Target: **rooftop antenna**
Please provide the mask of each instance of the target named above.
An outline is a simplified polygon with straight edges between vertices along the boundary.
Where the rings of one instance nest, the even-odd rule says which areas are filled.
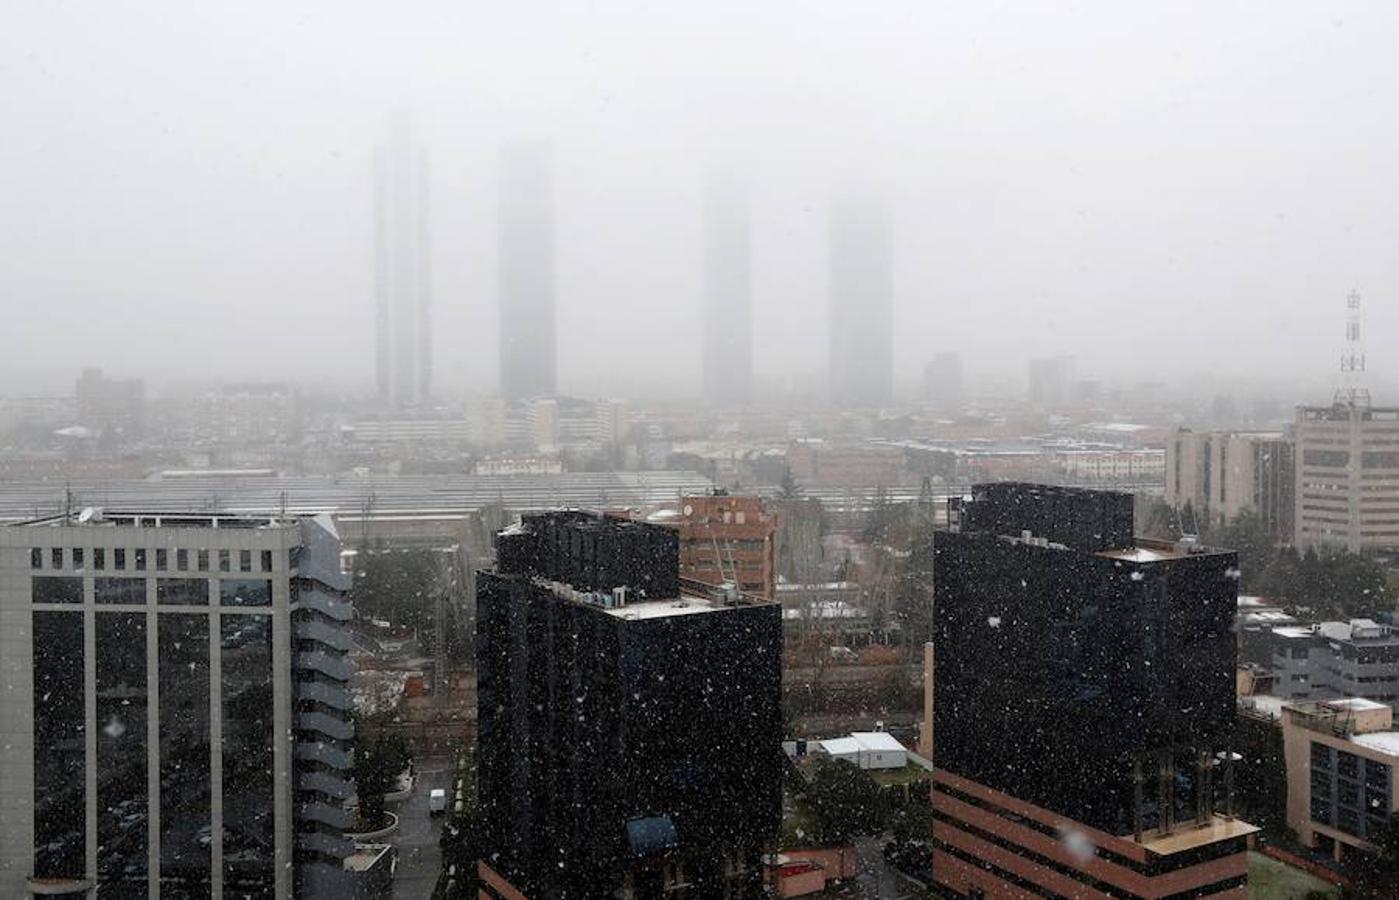
[[[1347,312],[1346,317],[1345,348],[1341,356],[1341,385],[1335,393],[1334,405],[1366,408],[1370,406],[1369,390],[1364,386],[1365,374],[1365,354],[1361,338],[1361,298],[1357,291],[1353,290],[1346,297]]]

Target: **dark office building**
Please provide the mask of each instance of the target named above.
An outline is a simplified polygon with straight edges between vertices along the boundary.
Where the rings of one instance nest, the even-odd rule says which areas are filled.
[[[550,147],[546,144],[523,144],[508,148],[502,156],[499,206],[500,350],[501,395],[509,401],[556,394],[555,271],[555,241],[554,196]]]
[[[847,201],[833,206],[829,228],[829,359],[832,399],[836,404],[854,406],[882,406],[892,398],[892,263],[891,226],[887,208],[874,201]]]
[[[711,186],[705,207],[704,318],[703,374],[705,398],[713,404],[742,405],[751,399],[753,366],[751,296],[749,207],[747,195],[742,185],[724,180]]]
[[[1235,711],[1235,642],[1231,631],[1237,598],[1236,553],[1134,538],[1130,494],[1014,483],[975,486],[970,498],[950,501],[948,530],[934,536],[934,746],[939,773],[934,793],[934,870],[940,885],[958,895],[999,895],[1013,888],[1051,895],[1161,896],[1164,884],[1188,896],[1242,896],[1246,886],[1245,836],[1254,830],[1231,817],[1231,757]]]
[[[381,401],[394,407],[419,406],[429,398],[432,371],[431,284],[428,168],[426,150],[412,146],[407,117],[401,113],[395,116],[387,143],[375,153],[376,319],[376,377]]]
[[[508,884],[534,898],[750,896],[757,886],[762,849],[781,824],[780,612],[778,606],[679,580],[677,532],[669,528],[576,512],[531,515],[498,537],[498,569],[478,576],[478,788],[484,839],[482,872],[491,888]]]

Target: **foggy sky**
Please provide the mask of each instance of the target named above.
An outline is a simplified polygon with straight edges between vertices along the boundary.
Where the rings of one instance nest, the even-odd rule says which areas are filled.
[[[1088,3],[776,2],[634,3],[0,3],[0,394],[67,390],[83,364],[166,383],[205,378],[291,378],[372,388],[374,367],[372,155],[396,106],[412,110],[414,138],[431,152],[436,389],[484,393],[497,385],[497,179],[502,146],[544,139],[553,147],[560,389],[578,393],[699,392],[703,189],[719,173],[746,181],[752,206],[754,358],[759,381],[817,382],[826,366],[826,217],[831,198],[859,193],[885,201],[893,219],[896,384],[909,385],[936,350],[961,349],[969,372],[1022,372],[1026,356],[1076,353],[1080,374],[1134,380],[1272,371],[1329,385],[1340,350],[1344,296],[1354,286],[1364,295],[1373,384],[1394,382],[1399,369],[1399,274],[1394,208],[1399,179],[1399,7],[1391,3]]]

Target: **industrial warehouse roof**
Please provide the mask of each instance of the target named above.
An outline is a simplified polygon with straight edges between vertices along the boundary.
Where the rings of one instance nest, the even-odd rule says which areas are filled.
[[[0,522],[34,519],[88,506],[154,512],[212,512],[255,515],[283,512],[294,515],[334,511],[355,516],[367,508],[375,517],[469,511],[497,503],[514,512],[569,507],[604,508],[619,506],[658,504],[686,493],[703,493],[714,486],[708,478],[693,471],[647,471],[639,472],[483,475],[270,475],[265,473],[190,475],[183,472],[179,478],[118,479],[78,479],[44,482],[0,482]]]

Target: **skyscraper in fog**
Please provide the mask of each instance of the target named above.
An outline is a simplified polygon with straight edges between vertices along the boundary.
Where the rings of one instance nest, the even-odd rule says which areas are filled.
[[[703,379],[705,399],[718,404],[744,404],[751,398],[752,364],[750,245],[749,211],[747,193],[741,185],[727,180],[712,184],[706,201],[704,225],[705,258]]]
[[[426,151],[411,144],[407,117],[401,114],[394,117],[387,142],[375,152],[376,313],[376,376],[381,401],[396,407],[419,405],[427,400],[431,384],[431,274],[428,211],[428,171]]]
[[[499,205],[500,339],[501,395],[509,400],[556,394],[555,279],[555,250],[554,197],[549,145],[545,144],[522,144],[507,148],[502,157]]]
[[[829,228],[830,368],[832,401],[843,405],[874,406],[886,404],[892,396],[892,268],[891,225],[887,209],[877,201],[840,201],[832,208]]]

